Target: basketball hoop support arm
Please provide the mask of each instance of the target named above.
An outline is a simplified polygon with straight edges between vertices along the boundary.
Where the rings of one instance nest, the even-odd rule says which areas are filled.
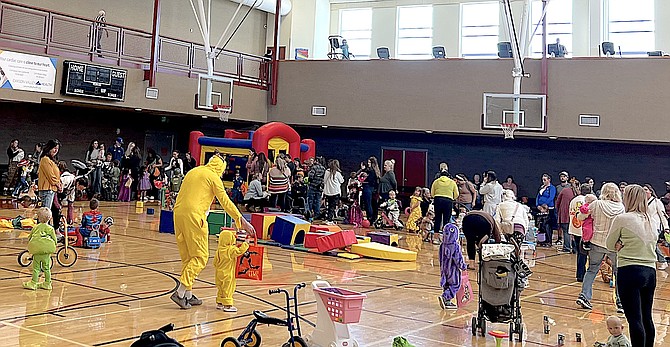
[[[513,94],[517,95],[521,94],[521,88],[522,78],[528,76],[523,73],[522,61],[526,46],[524,36],[526,31],[527,13],[528,5],[529,0],[524,0],[524,8],[522,18],[522,38],[521,47],[519,47],[519,41],[515,33],[513,21],[513,15],[511,11],[511,7],[510,0],[501,0],[504,9],[506,20],[506,28],[510,41],[512,44],[512,53],[514,64],[514,68],[512,69],[513,85]],[[519,116],[520,110],[520,98],[514,96],[514,123],[519,124],[520,122]]]

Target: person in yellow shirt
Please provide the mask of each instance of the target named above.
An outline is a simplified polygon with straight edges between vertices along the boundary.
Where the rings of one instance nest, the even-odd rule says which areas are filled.
[[[434,229],[436,233],[442,230],[443,225],[450,223],[454,201],[458,198],[459,194],[458,188],[455,182],[449,176],[449,172],[445,169],[440,171],[440,177],[434,180],[431,187],[431,194],[434,199],[435,220]]]
[[[181,308],[186,310],[203,302],[190,292],[195,279],[205,267],[209,258],[208,237],[208,226],[206,215],[215,196],[225,211],[235,222],[238,229],[246,230],[251,236],[255,237],[255,228],[243,218],[241,213],[227,195],[221,178],[226,166],[222,158],[217,154],[212,157],[206,165],[197,167],[189,171],[184,178],[173,212],[176,239],[182,264],[180,284],[170,298]]]
[[[217,288],[217,308],[226,312],[237,312],[237,308],[233,307],[233,297],[236,287],[236,279],[235,275],[236,263],[238,257],[246,252],[249,248],[249,244],[245,241],[239,246],[236,245],[236,237],[235,233],[229,230],[222,230],[219,236],[218,248],[214,260],[214,265],[216,269],[215,276],[215,281]]]

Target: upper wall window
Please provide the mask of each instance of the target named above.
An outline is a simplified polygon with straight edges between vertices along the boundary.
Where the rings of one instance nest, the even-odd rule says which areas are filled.
[[[500,1],[488,1],[490,2],[472,3],[465,3],[461,5],[461,56],[465,58],[493,58],[497,57],[497,44],[499,39],[500,9]]]
[[[432,55],[433,17],[433,10],[432,6],[409,6],[407,7],[398,7],[397,44],[396,58],[400,59],[430,59]]]
[[[620,50],[622,55],[633,56],[646,56],[648,51],[655,51],[655,41],[654,32],[655,28],[654,19],[654,0],[609,0],[608,5],[608,30],[609,36],[608,41],[613,42],[617,50]]]
[[[371,47],[372,23],[372,8],[358,8],[356,9],[346,9],[340,10],[340,35],[347,41],[349,48],[349,52],[355,56],[355,59],[367,59],[370,57]]]
[[[568,53],[572,52],[573,48],[572,23],[572,11],[573,0],[551,0],[548,4],[546,16],[547,24],[547,44],[555,43],[556,39],[560,39],[560,43],[564,45]],[[529,55],[535,57],[541,57],[542,53],[542,28],[541,22],[532,40]],[[530,35],[540,21],[543,10],[543,5],[542,1],[536,0],[531,3],[531,7],[532,14],[531,19]]]

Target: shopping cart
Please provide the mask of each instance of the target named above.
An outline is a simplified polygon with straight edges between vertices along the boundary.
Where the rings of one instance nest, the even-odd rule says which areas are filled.
[[[364,294],[336,287],[331,287],[329,283],[325,281],[315,281],[311,283],[317,300],[317,325],[314,331],[307,338],[308,345],[312,347],[358,347],[359,345],[357,341],[351,337],[348,324],[359,322],[363,306],[363,301],[367,296]]]

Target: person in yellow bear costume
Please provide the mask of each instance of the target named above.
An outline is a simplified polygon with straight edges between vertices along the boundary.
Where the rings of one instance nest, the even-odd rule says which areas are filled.
[[[237,258],[246,252],[249,248],[249,244],[245,241],[239,246],[236,245],[236,234],[229,230],[222,230],[219,236],[218,248],[214,260],[214,264],[216,269],[215,278],[215,282],[218,290],[217,295],[217,308],[226,312],[237,312],[237,308],[233,307],[233,297],[236,287],[236,281],[235,274]]]
[[[227,166],[218,154],[212,157],[206,165],[197,167],[189,171],[183,180],[173,212],[176,239],[182,264],[180,284],[170,298],[181,308],[186,310],[203,302],[191,293],[194,280],[206,266],[209,255],[207,213],[215,196],[227,214],[235,221],[237,228],[247,231],[251,236],[255,237],[255,228],[243,218],[240,212],[227,195],[221,177]]]

